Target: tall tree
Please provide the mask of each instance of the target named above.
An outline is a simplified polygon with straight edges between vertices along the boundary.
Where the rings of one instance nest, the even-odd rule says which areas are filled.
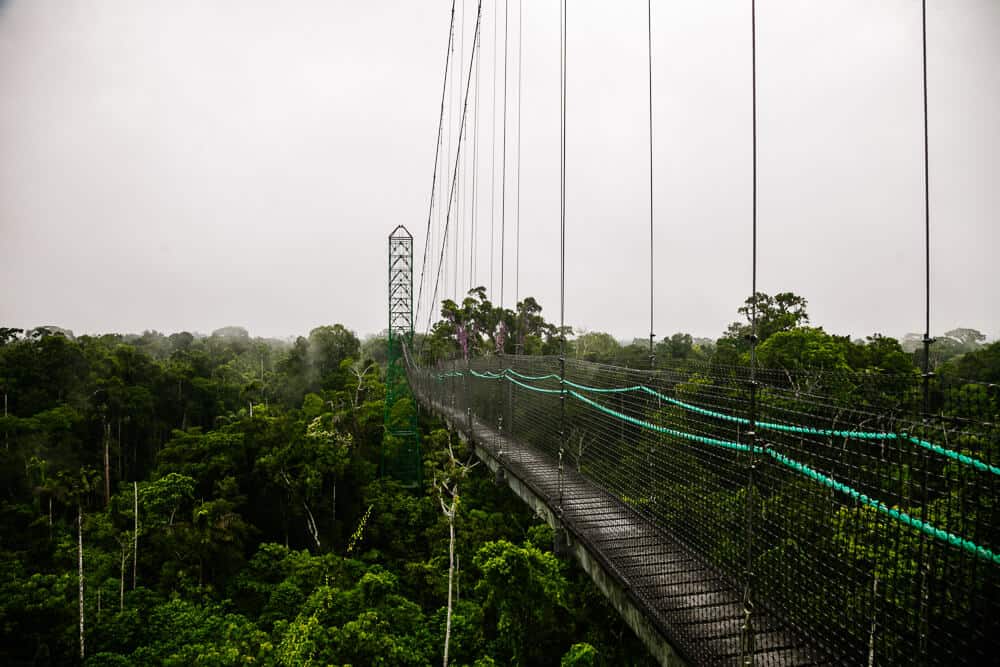
[[[788,331],[809,323],[809,317],[807,310],[808,303],[806,299],[790,292],[782,292],[771,296],[761,291],[747,298],[742,306],[738,307],[738,313],[744,316],[745,322],[732,322],[723,337],[736,341],[737,348],[744,349],[749,346],[748,337],[751,333],[751,322],[756,312],[756,335],[759,343],[766,341],[770,336],[781,331]]]

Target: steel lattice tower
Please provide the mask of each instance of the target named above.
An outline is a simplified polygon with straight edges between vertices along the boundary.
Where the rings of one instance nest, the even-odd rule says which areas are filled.
[[[421,481],[422,463],[416,417],[416,407],[407,382],[403,348],[411,344],[413,337],[413,237],[405,227],[401,225],[395,228],[389,236],[388,267],[388,295],[389,299],[388,358],[386,376],[386,393],[384,417],[384,433],[381,457],[381,475],[394,477],[408,485],[419,485]]]

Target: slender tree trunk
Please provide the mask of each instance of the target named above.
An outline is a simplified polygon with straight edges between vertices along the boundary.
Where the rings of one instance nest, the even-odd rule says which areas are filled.
[[[78,504],[78,591],[79,595],[78,599],[79,603],[79,645],[81,662],[85,657],[85,638],[84,615],[84,574],[83,565],[84,561],[82,533],[82,505]]]
[[[318,528],[314,517],[307,503],[303,500],[302,504],[307,514],[307,528],[318,550],[321,546]]]
[[[133,560],[132,587],[135,591],[137,583],[137,565],[138,551],[139,529],[139,511],[137,485],[137,481],[134,481],[134,526],[133,549]]]
[[[443,661],[443,667],[448,667],[451,628],[453,601],[453,587],[455,567],[455,530],[454,525],[457,502],[453,499],[450,510],[447,514],[449,522],[449,532],[450,536],[449,547],[449,567],[448,590],[448,598],[446,622],[446,630]]]
[[[457,480],[449,489],[447,480],[439,485],[435,482],[438,489],[440,506],[449,523],[449,557],[448,592],[445,643],[444,648],[443,663],[444,667],[448,666],[454,594],[456,590],[456,580],[457,560],[455,552],[455,523],[459,501],[459,484]],[[455,472],[463,479],[475,465],[463,465],[458,462],[452,450],[450,438],[448,448],[451,463]],[[450,504],[445,503],[445,497],[450,498]]]
[[[8,395],[6,391],[4,393],[4,417],[8,417]],[[9,450],[9,433],[5,428],[5,448]]]
[[[124,609],[125,576],[127,559],[127,551],[125,543],[121,545],[122,550],[121,554],[120,573],[120,610]]]

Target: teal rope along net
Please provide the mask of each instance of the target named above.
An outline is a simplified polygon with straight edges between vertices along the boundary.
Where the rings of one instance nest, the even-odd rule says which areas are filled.
[[[473,436],[488,425],[504,424],[502,436],[487,435],[483,447],[502,449],[503,466],[513,474],[556,468],[562,451],[565,479],[582,479],[681,544],[689,554],[676,562],[710,564],[740,597],[746,564],[745,506],[754,507],[753,564],[755,603],[761,612],[758,639],[767,638],[769,609],[817,643],[814,663],[834,662],[900,664],[924,654],[926,665],[987,662],[1000,651],[1000,476],[1000,392],[995,388],[939,377],[931,383],[935,413],[924,421],[919,376],[843,377],[836,373],[758,369],[756,443],[749,438],[748,375],[743,368],[681,362],[651,370],[624,368],[567,358],[563,377],[558,358],[503,355],[409,370],[426,400],[462,415]],[[605,508],[597,515],[584,514],[581,531],[595,531],[596,540],[625,540],[616,550],[649,538],[603,522],[613,509]],[[713,652],[692,635],[692,662],[727,664],[728,654]],[[652,591],[650,605],[661,605],[667,594],[709,599],[701,583],[677,592]],[[756,485],[747,490],[744,473],[750,460],[756,460]],[[567,482],[566,510],[573,506],[573,482]],[[672,580],[674,564],[665,563],[662,576]],[[683,634],[687,621],[680,617],[673,629]]]
[[[899,522],[996,564],[1000,564],[1000,555],[959,536],[941,529],[899,510],[889,507],[882,502],[767,447],[754,447],[755,451],[768,455],[776,461],[808,478],[854,499]],[[701,436],[657,425],[619,412],[602,405],[576,391],[569,390],[569,395],[607,415],[645,429],[673,437],[741,452],[750,452],[752,447],[739,443]],[[688,410],[701,414],[747,425],[748,420],[699,407],[667,397],[645,386],[636,386],[620,388],[603,388],[591,387],[566,380],[565,384],[579,390],[597,393],[621,393],[641,391]],[[758,428],[796,433],[862,439],[886,440],[900,437],[893,433],[830,430],[759,422]],[[499,374],[471,372],[474,377],[497,380],[505,378],[517,386],[537,393],[560,394],[561,390],[536,387],[516,380],[513,376],[537,380],[558,379],[556,375],[526,376],[509,369]],[[912,437],[906,438],[937,453],[947,454],[963,463],[970,462],[978,468],[997,474],[1000,470],[964,455]],[[461,376],[462,372],[452,372],[447,377]]]
[[[758,429],[797,434],[865,440],[904,440],[939,455],[984,472],[1000,475],[1000,467],[989,464],[975,458],[922,439],[915,436],[890,432],[878,432],[849,430],[823,429],[805,426],[760,421],[755,424]],[[698,414],[743,425],[749,425],[748,419],[697,406],[668,396],[642,385],[623,387],[600,388],[579,384],[566,379],[566,385],[587,393],[597,393],[612,394],[638,392],[644,392],[670,404]],[[498,374],[470,372],[475,377],[485,379],[506,379],[526,389],[546,393],[560,393],[560,391],[535,387],[516,381],[514,377],[529,381],[559,380],[559,375],[526,376],[508,368]],[[448,376],[462,376],[462,371],[449,372]]]

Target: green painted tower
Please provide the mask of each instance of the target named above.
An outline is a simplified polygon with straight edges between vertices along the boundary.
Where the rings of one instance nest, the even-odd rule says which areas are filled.
[[[407,381],[403,348],[413,342],[413,237],[405,227],[401,225],[395,228],[389,236],[388,267],[388,294],[389,300],[388,355],[384,420],[384,432],[381,456],[381,473],[411,486],[421,485],[422,461],[416,415],[416,405]]]

